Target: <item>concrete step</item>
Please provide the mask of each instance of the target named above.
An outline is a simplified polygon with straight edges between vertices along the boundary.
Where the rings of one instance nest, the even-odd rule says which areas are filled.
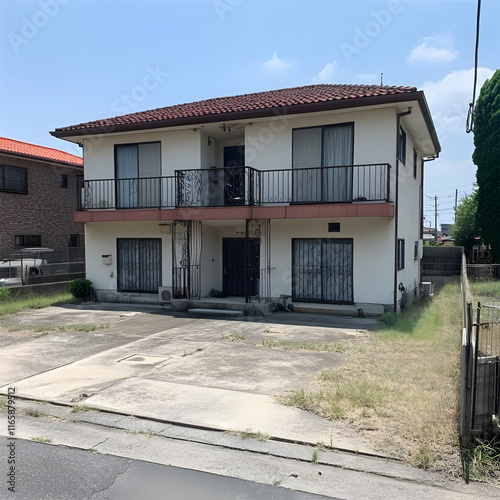
[[[199,316],[224,316],[239,317],[244,315],[243,311],[239,310],[229,310],[219,309],[197,308],[188,309],[188,313]]]

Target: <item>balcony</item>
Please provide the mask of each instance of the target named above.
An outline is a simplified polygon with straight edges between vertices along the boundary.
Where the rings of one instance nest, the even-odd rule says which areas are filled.
[[[186,208],[240,206],[263,206],[317,204],[343,204],[357,202],[390,202],[390,164],[376,164],[296,169],[266,170],[260,171],[248,166],[243,167],[177,170],[174,176],[148,178],[84,180],[81,189],[80,210],[171,208]]]

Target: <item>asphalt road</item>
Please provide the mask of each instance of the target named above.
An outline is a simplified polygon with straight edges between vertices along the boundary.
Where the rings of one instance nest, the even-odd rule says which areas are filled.
[[[3,482],[0,498],[12,498],[16,500],[100,500],[108,499],[135,500],[161,499],[168,500],[221,500],[225,499],[254,500],[318,500],[332,498],[305,493],[279,487],[175,467],[161,465],[83,450],[18,439],[16,445],[15,494],[8,490],[9,483]]]

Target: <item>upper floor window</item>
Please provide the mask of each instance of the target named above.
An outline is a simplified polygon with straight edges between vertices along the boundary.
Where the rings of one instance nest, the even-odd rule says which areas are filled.
[[[62,174],[61,177],[61,188],[68,188],[68,176],[64,174]]]
[[[160,142],[151,142],[147,143],[115,145],[115,159],[116,179],[146,178],[151,177],[159,177],[161,169],[160,150]]]
[[[354,123],[295,129],[293,131],[292,155],[293,181],[293,201],[302,203],[325,202],[344,202],[352,200],[352,176],[350,167],[353,163],[353,151]]]
[[[27,169],[15,167],[0,165],[0,191],[12,192],[13,193],[27,194]]]
[[[115,163],[117,207],[121,208],[148,207],[160,207],[160,185],[159,178],[161,174],[161,153],[160,142],[150,142],[146,143],[115,145]]]
[[[413,178],[416,179],[417,177],[417,168],[418,162],[417,164],[418,158],[418,157],[417,153],[414,148],[413,153]]]
[[[293,131],[293,168],[307,168],[352,165],[353,161],[353,151],[354,123],[295,129]]]
[[[401,126],[399,131],[398,152],[398,160],[400,160],[404,165],[406,162],[406,133]]]
[[[401,270],[405,268],[405,240],[403,239],[398,239],[398,247],[397,264],[398,270]]]

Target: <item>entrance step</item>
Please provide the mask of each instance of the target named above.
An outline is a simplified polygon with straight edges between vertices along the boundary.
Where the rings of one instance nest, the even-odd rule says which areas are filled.
[[[189,314],[193,314],[199,316],[224,316],[239,317],[244,315],[243,311],[239,310],[212,309],[202,308],[192,308],[187,310]]]
[[[241,312],[245,316],[269,316],[272,314],[273,306],[271,302],[264,303],[245,303],[243,298],[233,298],[212,298],[190,299],[173,299],[171,302],[171,311],[176,312],[188,312],[192,313],[193,310],[200,310],[204,312],[199,314],[221,315],[241,316]],[[221,310],[221,313],[216,312]]]

